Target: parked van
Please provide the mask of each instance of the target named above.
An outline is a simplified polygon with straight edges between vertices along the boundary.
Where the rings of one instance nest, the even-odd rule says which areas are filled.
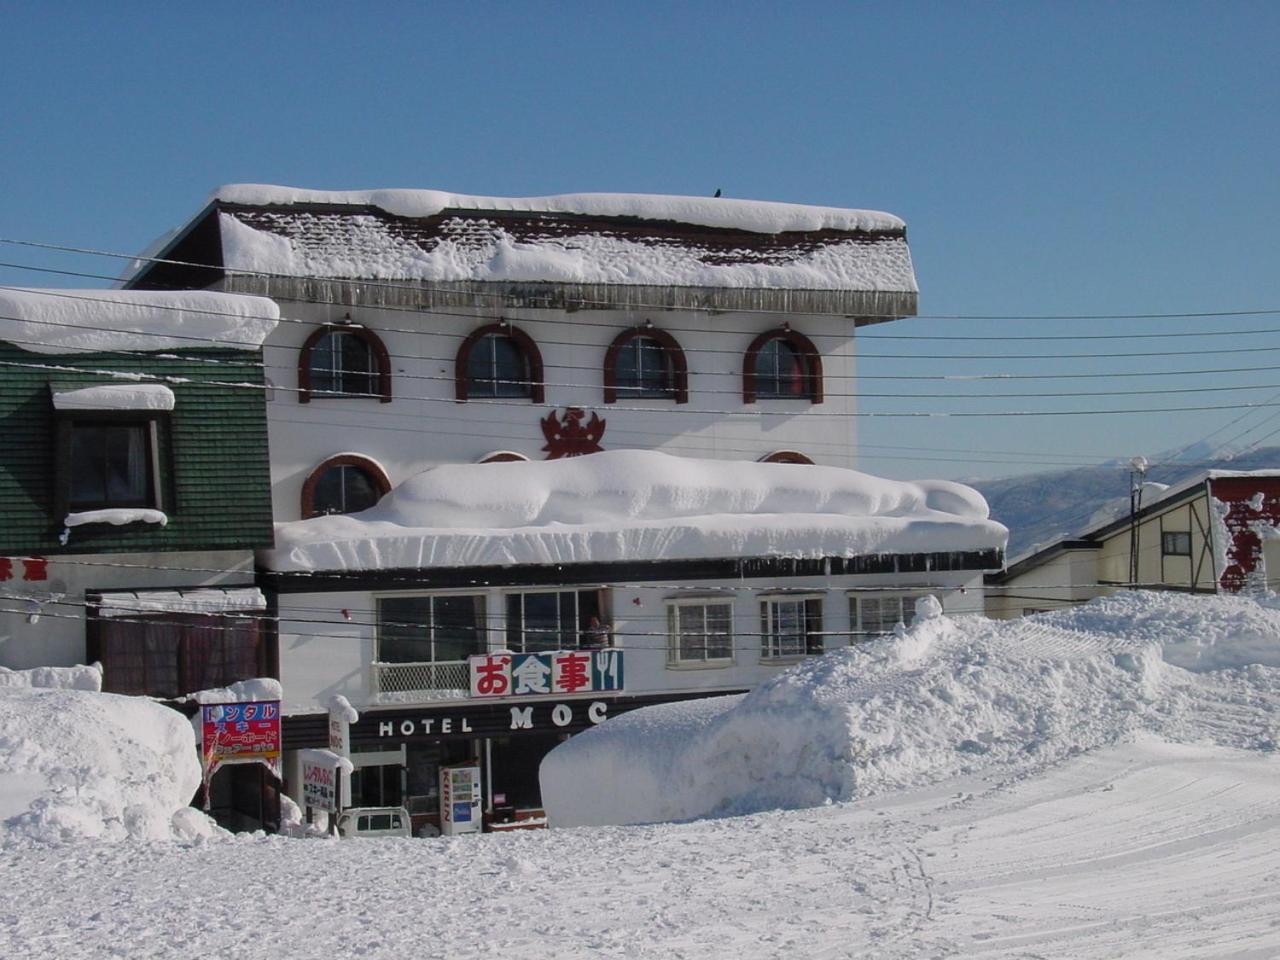
[[[411,837],[410,818],[406,808],[402,807],[362,807],[350,808],[341,812],[338,821],[338,833],[343,838],[388,837]]]

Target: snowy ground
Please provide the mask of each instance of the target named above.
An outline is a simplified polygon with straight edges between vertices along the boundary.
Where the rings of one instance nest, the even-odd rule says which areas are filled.
[[[1280,956],[1280,736],[1280,667],[1256,665],[1195,671],[1167,665],[1131,707],[1138,720],[1082,750],[979,754],[967,769],[943,768],[935,781],[902,786],[880,780],[872,796],[810,808],[668,824],[567,829],[435,840],[332,841],[213,836],[192,841],[50,842],[18,829],[0,830],[0,957],[448,957],[726,957],[742,960],[767,957],[1270,958]],[[1192,660],[1190,644],[1221,664],[1232,648],[1255,651],[1280,617],[1270,606],[1205,598],[1132,598],[1027,624],[1047,644],[1060,631],[1166,636],[1166,659]],[[1116,678],[1097,673],[1099,698]],[[1091,722],[1105,725],[1112,714],[1100,709]],[[1044,656],[1032,642],[1024,656]],[[1079,673],[1078,658],[1060,661]]]

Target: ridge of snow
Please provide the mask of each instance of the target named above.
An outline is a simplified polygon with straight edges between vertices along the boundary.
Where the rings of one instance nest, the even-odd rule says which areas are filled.
[[[276,326],[280,316],[277,304],[269,298],[212,291],[145,291],[110,289],[53,289],[0,287],[0,339],[27,351],[42,354],[128,350],[150,351],[208,347],[248,350],[258,349]]]
[[[986,503],[975,490],[949,481],[895,482],[844,468],[682,458],[652,451],[605,451],[579,458],[511,463],[498,470],[484,464],[453,464],[434,467],[406,480],[368,511],[276,524],[276,547],[259,554],[266,567],[282,571],[388,569],[417,567],[631,561],[752,556],[811,558],[882,553],[975,550],[1002,547],[1008,532],[989,518]]]
[[[63,526],[68,529],[83,525],[103,523],[119,526],[139,522],[166,526],[169,519],[163,511],[146,508],[108,508],[104,509],[69,513],[64,517]]]
[[[170,388],[162,384],[131,384],[127,385],[100,385],[65,391],[54,391],[53,404],[55,410],[145,410],[172,411],[175,406],[175,396]]]
[[[208,200],[252,206],[310,204],[373,206],[396,216],[416,218],[432,217],[448,209],[523,212],[550,212],[603,217],[622,217],[669,221],[711,227],[773,234],[791,231],[843,230],[848,231],[880,231],[904,229],[905,222],[897,216],[878,211],[826,207],[771,201],[623,193],[584,193],[518,198],[472,196],[429,189],[383,189],[332,191],[263,184],[226,184],[215,189]]]
[[[17,687],[55,689],[72,689],[96,692],[101,690],[103,672],[101,663],[95,663],[88,665],[79,665],[68,667],[55,667],[45,666],[20,670],[13,670],[0,665],[0,687]]]
[[[540,772],[543,800],[553,826],[655,822],[849,801],[965,775],[1002,776],[1000,772],[1054,764],[1081,752],[1147,735],[1274,753],[1280,746],[1280,728],[1275,721],[1280,682],[1280,598],[1261,603],[1245,598],[1140,593],[1104,598],[1070,610],[1009,621],[929,616],[893,636],[815,657],[740,696],[646,707],[606,721],[558,746],[544,759]],[[1257,708],[1257,717],[1225,720],[1221,703]]]
[[[212,688],[192,693],[181,699],[194,701],[201,704],[246,703],[282,700],[283,690],[280,681],[273,678],[264,677],[239,681],[222,688]],[[198,715],[192,722],[198,722]]]
[[[223,614],[266,610],[266,599],[257,587],[239,587],[235,588],[204,588],[188,590],[168,590],[113,592],[103,593],[99,600],[98,617],[128,616],[155,613]]]

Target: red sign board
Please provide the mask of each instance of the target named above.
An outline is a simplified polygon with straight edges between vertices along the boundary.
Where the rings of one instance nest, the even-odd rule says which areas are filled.
[[[261,702],[202,704],[202,755],[208,778],[221,764],[263,762],[279,776],[282,739],[280,707],[279,701],[259,701]]]

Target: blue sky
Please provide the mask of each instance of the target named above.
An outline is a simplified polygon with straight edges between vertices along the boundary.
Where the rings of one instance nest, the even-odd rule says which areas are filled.
[[[1156,454],[1202,438],[1258,440],[1280,427],[1280,407],[1248,411],[1242,403],[1280,400],[1280,371],[1237,369],[1280,364],[1280,332],[1228,335],[1227,331],[1280,329],[1280,285],[1275,224],[1280,221],[1280,5],[1272,3],[534,4],[0,4],[7,42],[0,66],[0,236],[132,253],[196,212],[214,185],[248,180],[325,188],[418,186],[481,194],[520,195],[600,190],[731,196],[889,210],[906,218],[922,291],[920,318],[872,328],[862,346],[863,411],[944,413],[1226,406],[1216,411],[1093,416],[866,419],[860,423],[863,468],[900,477],[1002,475],[1107,457]],[[0,244],[0,262],[115,274],[118,262]],[[1250,390],[1111,397],[974,398],[975,393],[1182,389],[1246,385]],[[1202,312],[1271,309],[1258,316],[1087,321],[1033,319],[1044,315]],[[0,266],[0,284],[93,285],[92,281]],[[878,380],[871,377],[1033,375],[1036,380]],[[939,315],[1008,316],[1015,320],[928,319]],[[872,397],[870,393],[942,393],[944,397]],[[1127,376],[1044,380],[1062,373]],[[1017,339],[1077,335],[1077,341]]]

